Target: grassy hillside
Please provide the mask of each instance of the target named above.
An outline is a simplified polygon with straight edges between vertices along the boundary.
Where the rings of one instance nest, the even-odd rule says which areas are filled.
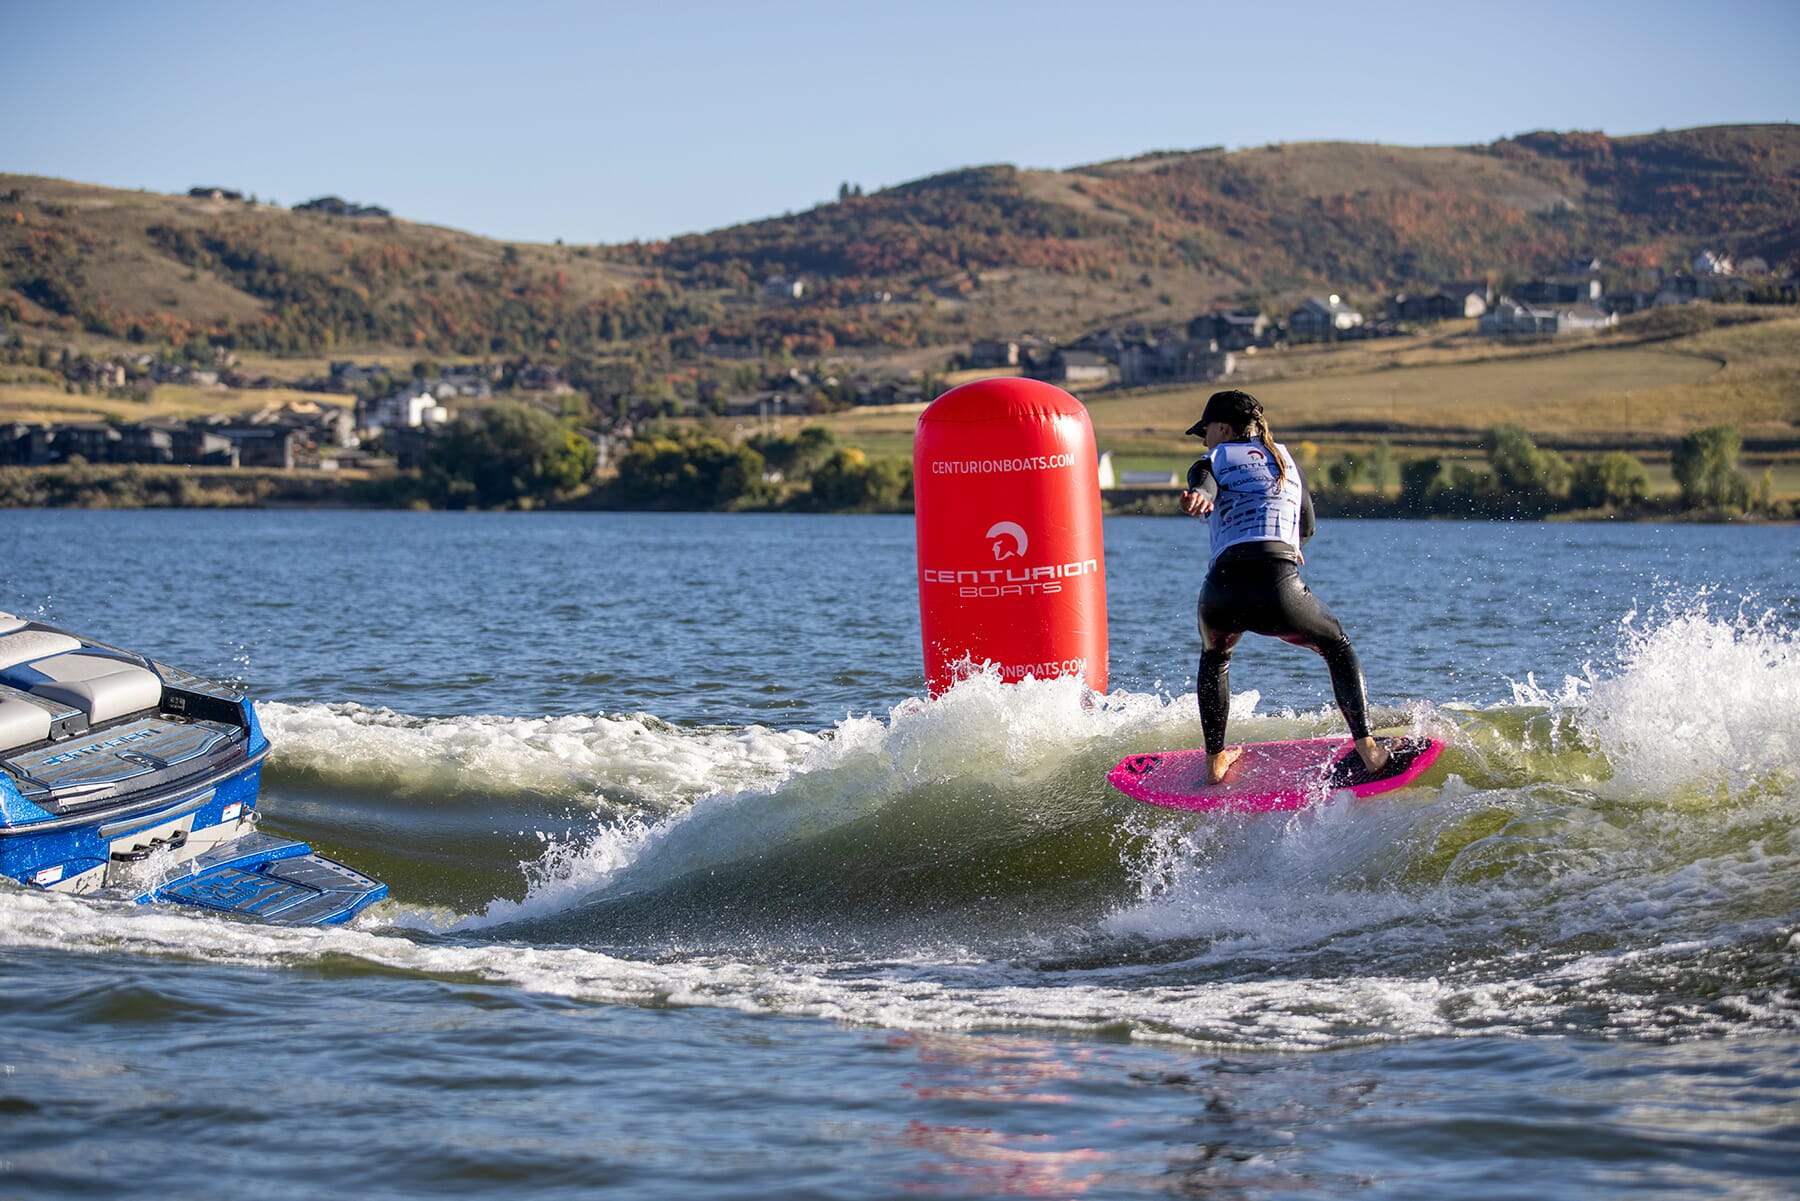
[[[1311,441],[1327,455],[1385,440],[1400,451],[1471,449],[1494,424],[1520,424],[1545,444],[1579,452],[1623,447],[1656,462],[1679,437],[1710,424],[1734,424],[1744,433],[1751,463],[1800,463],[1800,317],[1788,310],[1708,306],[1677,314],[1653,313],[1629,319],[1610,335],[1546,345],[1503,347],[1452,329],[1432,338],[1308,348],[1257,357],[1235,383],[1252,389],[1265,404],[1278,436],[1290,442]],[[1130,468],[1183,470],[1199,444],[1182,436],[1216,384],[1127,392],[1101,391],[1085,396],[1098,444]],[[908,455],[920,405],[903,410],[857,410],[825,419],[839,439],[891,455]]]
[[[1410,148],[1328,142],[1163,154],[1051,173],[998,166],[958,170],[784,217],[663,242],[601,248],[504,244],[396,218],[335,216],[248,203],[121,191],[32,177],[0,175],[0,318],[34,330],[152,343],[205,339],[245,351],[318,356],[377,347],[443,355],[632,355],[668,367],[715,351],[880,352],[1027,331],[1062,337],[1107,320],[1179,320],[1214,300],[1287,303],[1310,290],[1332,290],[1373,302],[1380,292],[1484,274],[1528,276],[1594,253],[1617,265],[1679,264],[1703,246],[1784,265],[1800,261],[1800,126],[1717,127],[1616,139],[1599,134],[1536,134],[1477,147]],[[800,303],[768,304],[760,287],[771,274],[808,280]]]
[[[250,410],[297,399],[345,403],[304,390],[336,358],[383,362],[404,377],[420,361],[524,360],[562,368],[577,395],[543,402],[592,429],[767,389],[792,367],[818,362],[824,375],[939,373],[972,339],[1033,334],[1063,340],[1103,326],[1180,324],[1221,301],[1280,312],[1308,293],[1337,292],[1372,310],[1393,290],[1429,290],[1450,279],[1487,277],[1503,286],[1597,256],[1613,276],[1684,265],[1702,248],[1800,270],[1800,125],[1714,127],[1618,139],[1595,133],[1536,133],[1483,146],[1417,148],[1327,142],[1161,153],[1056,172],[972,166],[787,216],[663,242],[610,246],[508,244],[393,217],[298,212],[252,202],[122,191],[35,177],[0,174],[0,420],[105,420]],[[1573,453],[1624,446],[1654,465],[1677,437],[1710,424],[1737,425],[1751,465],[1775,464],[1786,492],[1800,487],[1800,323],[1793,308],[1703,305],[1634,317],[1608,333],[1515,347],[1475,336],[1472,322],[1448,323],[1421,335],[1240,356],[1241,381],[1264,397],[1281,436],[1327,456],[1384,441],[1403,454],[1466,449],[1502,421]],[[1125,468],[1180,469],[1195,447],[1180,437],[1212,388],[1195,386],[1087,396],[1100,443]],[[130,389],[111,393],[58,366],[63,356],[110,360],[149,354],[209,367],[230,357],[245,380],[269,376],[277,387],[149,387],[137,368]],[[840,441],[905,457],[917,409],[854,410],[828,419]],[[770,276],[805,281],[799,298],[764,289]]]

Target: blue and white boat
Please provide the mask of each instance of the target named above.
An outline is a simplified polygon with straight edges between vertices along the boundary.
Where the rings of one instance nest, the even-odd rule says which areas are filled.
[[[342,923],[387,894],[386,886],[312,851],[308,844],[255,831],[261,770],[270,747],[249,700],[236,688],[34,621],[0,612],[0,874],[29,887],[183,904],[272,923],[298,925]]]

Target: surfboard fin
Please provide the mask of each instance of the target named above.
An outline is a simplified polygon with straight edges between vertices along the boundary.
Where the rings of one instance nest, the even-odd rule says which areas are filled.
[[[1429,740],[1421,738],[1377,738],[1378,742],[1388,747],[1390,753],[1388,762],[1376,772],[1370,772],[1364,765],[1360,756],[1352,749],[1333,763],[1328,774],[1328,784],[1333,789],[1351,788],[1391,778],[1405,772],[1418,757],[1431,747]]]

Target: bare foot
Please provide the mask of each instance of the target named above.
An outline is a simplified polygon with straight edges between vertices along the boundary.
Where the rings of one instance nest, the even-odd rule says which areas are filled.
[[[1389,749],[1371,737],[1356,740],[1354,745],[1368,772],[1372,775],[1379,772],[1386,767],[1391,757]]]
[[[1216,754],[1207,754],[1208,784],[1218,784],[1224,781],[1231,767],[1243,753],[1243,746],[1231,746]]]

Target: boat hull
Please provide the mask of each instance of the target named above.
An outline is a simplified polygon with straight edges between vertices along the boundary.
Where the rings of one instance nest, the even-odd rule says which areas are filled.
[[[27,886],[63,892],[177,903],[280,924],[330,924],[347,920],[387,894],[385,886],[313,852],[306,844],[254,831],[262,767],[270,748],[252,705],[238,689],[49,626],[0,614],[0,874]]]

